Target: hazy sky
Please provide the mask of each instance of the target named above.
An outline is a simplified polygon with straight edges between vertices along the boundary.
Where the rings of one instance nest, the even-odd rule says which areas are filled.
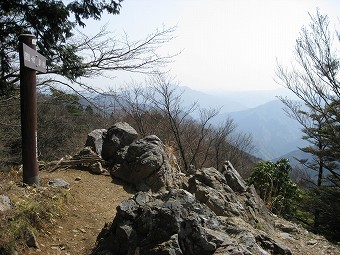
[[[281,87],[274,82],[276,58],[281,62],[288,63],[293,57],[292,53],[296,39],[302,26],[308,24],[309,20],[308,12],[315,14],[317,6],[321,12],[330,16],[333,25],[339,26],[340,0],[209,0],[123,0],[120,14],[112,17],[104,16],[101,23],[108,23],[110,30],[119,35],[125,32],[132,38],[142,38],[164,25],[168,27],[177,26],[175,34],[176,38],[169,44],[163,47],[164,52],[174,53],[183,50],[170,66],[172,74],[181,85],[204,91],[223,89],[224,90],[258,90],[273,89]],[[103,86],[115,83],[119,84],[128,79],[130,74],[117,77],[114,81],[103,81]],[[88,25],[87,29],[91,31],[98,30],[98,23]]]

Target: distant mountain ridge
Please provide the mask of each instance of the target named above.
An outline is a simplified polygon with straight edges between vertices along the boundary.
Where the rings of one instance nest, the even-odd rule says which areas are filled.
[[[290,92],[284,89],[280,89],[267,91],[251,91],[243,92],[235,91],[227,92],[223,91],[218,95],[212,93],[210,94],[192,89],[188,87],[179,86],[177,91],[182,94],[183,107],[188,106],[195,102],[197,102],[201,108],[211,108],[220,109],[220,113],[217,117],[213,119],[213,123],[217,125],[229,117],[233,119],[238,126],[238,130],[252,134],[255,145],[257,149],[254,156],[267,160],[272,160],[297,149],[299,147],[303,146],[307,143],[301,139],[302,136],[301,127],[296,121],[289,118],[282,109],[284,106],[281,101],[277,99],[277,96],[286,96],[290,98],[294,98]],[[117,106],[109,96],[98,95],[96,101],[111,111]],[[197,118],[199,113],[193,113],[191,117]]]
[[[188,105],[196,100],[202,108],[221,108],[220,113],[213,121],[216,125],[222,122],[230,116],[238,126],[238,130],[252,134],[256,148],[255,156],[267,160],[272,160],[306,145],[306,141],[302,140],[302,133],[300,124],[296,121],[288,117],[283,110],[284,104],[278,98],[278,96],[285,97],[292,99],[296,99],[295,95],[287,89],[283,88],[274,90],[254,91],[222,91],[218,92],[214,91],[210,93],[197,91],[187,87],[178,87],[183,91],[182,98],[185,104]]]
[[[270,160],[278,157],[305,145],[307,143],[302,138],[302,133],[300,124],[296,121],[288,117],[282,109],[284,106],[282,102],[278,100],[273,100],[257,107],[241,111],[225,114],[221,114],[218,118],[230,116],[238,126],[238,129],[242,131],[253,135],[254,142],[257,148],[255,155],[256,156],[266,160]]]
[[[287,97],[291,99],[297,99],[294,94],[287,89],[283,88],[272,90],[245,91],[217,91],[213,90],[204,92],[198,91],[185,86],[179,86],[179,90],[184,91],[182,97],[184,102],[190,102],[197,101],[202,108],[212,108],[210,107],[218,108],[222,107],[221,110],[222,113],[240,111],[256,107],[271,101],[278,100],[277,96]]]

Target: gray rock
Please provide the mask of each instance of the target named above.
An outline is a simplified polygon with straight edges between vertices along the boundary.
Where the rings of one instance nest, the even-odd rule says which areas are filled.
[[[0,213],[6,212],[7,211],[11,209],[12,208],[11,203],[11,201],[9,197],[5,195],[0,195]]]
[[[68,189],[69,187],[69,183],[63,180],[64,179],[57,178],[55,179],[53,179],[48,182],[48,185],[52,187],[57,187],[64,188]]]
[[[241,193],[233,191],[229,186],[229,184],[222,173],[213,168],[204,168],[197,171],[189,180],[188,191],[195,195],[195,197],[199,202],[204,204],[210,208],[216,215],[226,217],[235,217],[239,218],[241,222],[249,224],[254,228],[260,228],[267,231],[274,231],[274,222],[262,199],[258,196],[253,186],[247,187],[246,191]]]
[[[245,182],[229,161],[225,161],[224,163],[221,171],[225,178],[229,186],[236,192],[245,192],[247,188],[247,186]]]
[[[35,235],[32,230],[28,230],[27,233],[27,238],[26,243],[28,247],[39,249],[40,247],[37,241],[37,239]]]
[[[269,237],[264,235],[259,234],[261,235],[256,236],[256,241],[261,244],[261,246],[265,248],[270,251],[271,254],[277,254],[288,255],[292,255],[292,254],[288,247],[285,246],[285,245],[273,240]]]
[[[72,159],[80,159],[87,156],[93,156],[97,155],[95,151],[93,151],[91,147],[87,146],[88,147],[84,147],[80,152],[79,150],[79,153],[73,156]]]
[[[245,210],[243,205],[239,202],[235,194],[231,188],[227,184],[227,182],[222,173],[213,168],[205,168],[198,171],[189,180],[189,192],[193,193],[198,201],[205,204],[218,215],[223,216],[235,216],[243,214]]]
[[[156,255],[160,254],[183,255],[199,254],[252,255],[258,254],[265,255],[274,254],[291,255],[290,249],[270,237],[274,235],[275,230],[273,217],[267,209],[264,203],[257,194],[253,186],[247,186],[242,178],[229,162],[225,163],[223,169],[219,171],[213,168],[206,168],[190,171],[191,175],[185,178],[175,169],[171,167],[162,142],[157,136],[148,136],[142,139],[131,142],[122,147],[119,139],[114,134],[111,140],[117,140],[117,146],[111,146],[110,153],[111,166],[110,173],[113,178],[119,178],[133,185],[140,191],[131,198],[122,202],[117,208],[117,213],[111,224],[106,224],[97,238],[97,243],[92,255],[106,255],[110,254],[123,255]],[[185,186],[187,190],[180,189]]]
[[[171,167],[164,149],[164,145],[160,139],[156,136],[152,135],[136,141],[129,145],[119,150],[114,157],[115,159],[114,164],[110,171],[111,177],[121,179],[135,186],[137,190],[147,191],[148,190],[156,191],[176,187],[180,184],[179,171],[176,169]]]
[[[104,252],[114,252],[114,254],[183,254],[212,254],[216,247],[215,239],[213,234],[207,232],[205,222],[210,222],[209,226],[212,230],[219,231],[219,224],[218,220],[214,219],[215,214],[202,204],[199,204],[191,194],[183,190],[176,190],[154,195],[148,193],[139,192],[132,198],[124,202],[117,207],[117,212],[116,217],[111,226],[105,230],[107,235],[99,235],[108,237],[98,239],[98,244],[94,254],[107,254]]]
[[[105,171],[105,169],[103,168],[101,163],[100,162],[96,162],[96,163],[89,165],[90,172],[94,174],[99,174],[97,175],[104,173]]]
[[[89,147],[95,152],[99,155],[101,155],[103,143],[103,134],[105,137],[105,135],[107,131],[106,129],[95,129],[88,134],[87,139],[85,143],[85,147]]]
[[[269,230],[273,230],[274,228],[274,220],[263,201],[259,196],[256,191],[253,185],[252,185],[247,188],[246,192],[242,193],[242,195],[245,206],[247,209],[248,215],[247,213],[249,223],[259,226],[264,229]]]
[[[103,159],[108,161],[113,160],[113,158],[117,151],[122,148],[129,145],[130,144],[135,140],[137,139],[138,135],[135,129],[132,128],[128,123],[122,122],[118,122],[109,128],[106,133],[103,133],[103,141],[101,155]]]
[[[298,226],[292,223],[289,223],[275,222],[275,227],[282,231],[286,233],[296,233],[300,232],[300,230]]]
[[[268,237],[262,236],[257,239],[253,233],[254,229],[246,229],[235,224],[232,227],[229,222],[219,217],[208,207],[204,204],[200,203],[192,194],[184,190],[178,189],[155,194],[143,192],[139,192],[129,199],[121,203],[117,208],[117,212],[115,218],[112,223],[105,226],[97,238],[97,244],[92,255],[113,254],[125,254],[154,255],[158,254],[193,255],[226,254],[243,254],[247,255],[256,254],[268,255],[266,245],[270,243],[275,249],[276,254],[289,254],[288,250]]]
[[[317,244],[318,243],[317,240],[309,240],[308,242],[307,240],[307,245],[311,245],[312,246]]]

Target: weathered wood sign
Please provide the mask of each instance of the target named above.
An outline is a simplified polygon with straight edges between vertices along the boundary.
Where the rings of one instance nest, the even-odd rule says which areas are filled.
[[[24,66],[40,72],[46,73],[46,58],[35,50],[23,43],[22,42],[23,52],[23,62]]]

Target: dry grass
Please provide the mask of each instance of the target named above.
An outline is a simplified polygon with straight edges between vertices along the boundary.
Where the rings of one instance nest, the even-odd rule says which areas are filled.
[[[9,253],[13,250],[21,250],[26,248],[27,233],[31,231],[36,234],[41,230],[48,228],[55,223],[57,219],[61,218],[68,198],[68,191],[64,189],[47,187],[43,185],[39,187],[25,186],[21,184],[21,173],[17,170],[13,169],[9,172],[6,173],[0,172],[0,182],[3,187],[0,191],[0,194],[3,194],[9,197],[11,201],[13,209],[3,213],[0,217],[0,253],[5,254]]]

